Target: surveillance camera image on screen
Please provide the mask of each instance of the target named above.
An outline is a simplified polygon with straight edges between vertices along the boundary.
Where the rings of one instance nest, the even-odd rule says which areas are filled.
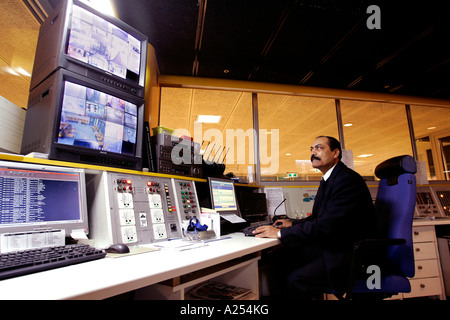
[[[137,106],[134,104],[101,91],[92,89],[88,87],[67,81],[65,81],[64,92],[58,138],[58,143],[83,147],[128,155],[134,155],[136,146],[138,117],[137,116]]]

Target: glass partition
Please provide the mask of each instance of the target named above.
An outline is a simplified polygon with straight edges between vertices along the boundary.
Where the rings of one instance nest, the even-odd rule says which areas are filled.
[[[225,174],[230,173],[246,181],[249,170],[253,173],[253,180],[255,171],[253,119],[252,106],[252,94],[248,92],[215,90],[161,87],[160,116],[160,125],[174,130],[174,136],[188,136],[201,145],[201,151],[204,160],[208,163],[225,164]]]
[[[450,136],[450,122],[447,120],[450,119],[450,108],[440,107],[416,106],[411,104],[411,114],[418,153],[418,160],[426,163],[428,180],[449,180],[449,174],[448,170],[449,162],[449,158],[448,136]]]
[[[260,138],[261,181],[295,181],[320,180],[321,172],[311,167],[310,154],[310,146],[318,135],[328,135],[338,138],[338,132],[335,103],[334,99],[258,93],[258,110]]]
[[[354,169],[360,174],[370,179],[374,176],[374,170],[377,165],[385,160],[395,156],[404,155],[412,155],[412,151],[406,113],[405,105],[363,101],[341,100],[341,107],[345,145],[346,150],[352,153],[354,162]]]

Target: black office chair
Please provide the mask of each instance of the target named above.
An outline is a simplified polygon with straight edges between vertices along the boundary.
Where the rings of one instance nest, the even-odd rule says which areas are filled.
[[[366,239],[355,244],[352,264],[348,286],[346,292],[328,291],[343,299],[384,299],[400,293],[410,292],[411,288],[408,277],[414,277],[415,271],[412,237],[412,226],[416,197],[416,180],[415,176],[416,168],[415,160],[410,156],[406,155],[389,159],[376,166],[375,175],[380,179],[375,205],[375,209],[377,217],[378,239]],[[381,271],[381,275],[378,279],[377,271]]]

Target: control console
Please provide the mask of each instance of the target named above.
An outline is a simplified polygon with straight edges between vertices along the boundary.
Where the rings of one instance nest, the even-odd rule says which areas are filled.
[[[95,178],[90,184],[88,193],[94,193],[89,198],[89,213],[91,229],[91,236],[97,247],[106,247],[114,243],[124,243],[130,245],[148,244],[169,239],[182,237],[181,223],[176,198],[182,194],[174,192],[172,179],[152,176],[109,172],[103,172],[100,178]]]

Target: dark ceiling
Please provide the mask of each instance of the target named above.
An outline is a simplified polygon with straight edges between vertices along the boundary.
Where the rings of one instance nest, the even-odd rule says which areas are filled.
[[[147,35],[150,43],[154,46],[161,74],[231,79],[357,90],[450,99],[450,34],[449,1],[382,1],[280,0],[112,0],[121,20]],[[375,16],[365,11],[372,4],[378,5],[381,12],[381,29],[369,29],[366,22]]]

